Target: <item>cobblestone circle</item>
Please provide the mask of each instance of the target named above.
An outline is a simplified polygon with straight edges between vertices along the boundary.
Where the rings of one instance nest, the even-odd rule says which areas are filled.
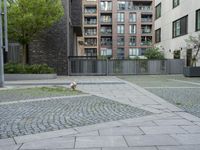
[[[89,96],[85,97],[73,98],[58,99],[54,99],[46,101],[28,102],[20,103],[5,105],[0,105],[0,139],[37,133],[69,128],[88,125],[104,122],[113,121],[124,119],[137,117],[142,116],[149,115],[152,113],[127,105],[123,104],[107,99],[95,96]]]

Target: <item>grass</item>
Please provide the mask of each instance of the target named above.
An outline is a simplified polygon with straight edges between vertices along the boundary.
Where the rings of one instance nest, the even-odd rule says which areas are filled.
[[[35,99],[39,98],[52,97],[66,96],[70,96],[84,94],[83,92],[77,90],[73,90],[65,87],[57,86],[53,86],[49,87],[37,87],[29,88],[17,89],[1,90],[0,93],[0,102],[14,101],[21,100]]]

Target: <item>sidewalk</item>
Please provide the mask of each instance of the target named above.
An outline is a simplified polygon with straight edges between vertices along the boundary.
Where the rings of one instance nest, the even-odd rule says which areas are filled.
[[[135,117],[131,119],[122,120],[103,123],[81,127],[77,127],[55,131],[23,136],[0,140],[0,150],[59,150],[57,149],[70,150],[76,149],[79,150],[200,150],[200,118],[194,116],[189,114],[151,93],[138,86],[114,77],[66,77],[56,81],[44,81],[49,84],[54,82],[54,84],[74,80],[80,83],[85,83],[78,85],[78,89],[90,94],[115,101],[135,107],[151,113],[150,115],[139,117]],[[22,85],[22,83],[19,81],[14,83],[12,82],[6,83],[10,86]],[[31,85],[31,81],[27,82]],[[39,84],[41,81],[37,81]]]

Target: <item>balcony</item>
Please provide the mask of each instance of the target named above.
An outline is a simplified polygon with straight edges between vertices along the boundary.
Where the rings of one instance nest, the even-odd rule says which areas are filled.
[[[144,23],[152,23],[153,22],[152,15],[148,14],[142,14],[141,17],[141,22]]]
[[[84,24],[87,25],[96,25],[97,23],[97,19],[95,18],[89,17],[85,17]]]
[[[112,2],[108,2],[104,1],[105,2],[100,2],[100,10],[106,12],[111,12],[112,10]]]
[[[87,46],[97,46],[97,39],[95,38],[88,38],[86,39],[85,40],[84,45]]]
[[[100,19],[101,24],[111,24],[112,22],[112,16],[108,15],[102,15]]]
[[[87,36],[96,36],[97,34],[97,29],[95,28],[85,28],[84,35]]]
[[[112,38],[101,38],[101,46],[112,46]]]
[[[128,2],[128,10],[141,11],[143,11],[148,12],[153,10],[152,3],[151,1],[141,2],[137,1],[139,2]]]
[[[141,39],[141,46],[151,46],[152,44],[152,36],[142,36]]]
[[[150,25],[142,25],[141,30],[141,34],[152,34],[152,26]]]
[[[96,7],[86,7],[84,10],[84,14],[96,14],[97,12],[97,11]]]
[[[112,27],[108,27],[104,26],[102,27],[101,28],[101,35],[108,36],[112,36]]]

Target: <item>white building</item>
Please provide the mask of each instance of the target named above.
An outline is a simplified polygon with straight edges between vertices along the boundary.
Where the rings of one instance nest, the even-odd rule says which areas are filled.
[[[194,54],[194,50],[192,55],[191,52],[192,47],[187,46],[185,39],[188,39],[189,35],[196,36],[200,33],[200,0],[155,0],[155,11],[156,9],[155,18],[155,38],[156,46],[160,48],[160,50],[163,50],[166,58],[170,58],[171,59],[175,58],[177,59],[182,58],[186,60],[186,64],[190,66],[191,58]],[[200,63],[200,59],[198,63],[199,65]]]

